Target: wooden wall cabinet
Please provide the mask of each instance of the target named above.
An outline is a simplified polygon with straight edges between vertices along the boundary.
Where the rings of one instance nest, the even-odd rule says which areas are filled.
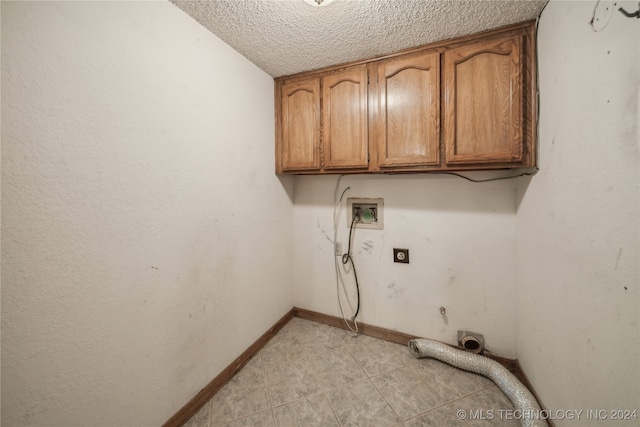
[[[276,172],[301,174],[346,173],[389,173],[479,170],[536,167],[536,136],[535,23],[529,22],[507,28],[418,48],[385,57],[294,76],[276,79]]]
[[[523,35],[509,34],[502,37],[470,43],[446,50],[444,56],[444,137],[447,165],[460,164],[475,164],[521,162],[523,155],[523,74],[522,47]]]
[[[377,65],[378,119],[377,139],[378,153],[378,164],[382,170],[390,170],[401,167],[440,165],[440,52],[430,51],[416,55],[403,56],[382,61]]]
[[[369,162],[368,137],[368,78],[366,66],[357,66],[351,68],[282,81],[276,84],[277,140],[276,168],[278,173],[321,173],[332,171],[367,171]]]
[[[365,66],[360,66],[340,71],[331,73],[322,77],[322,111],[323,167],[327,170],[336,169],[364,169],[368,169],[368,133],[367,70]]]
[[[301,171],[320,171],[320,81],[318,77],[313,76],[301,80],[287,81],[282,83],[281,112],[279,120],[281,131],[281,142],[278,160],[280,172]]]

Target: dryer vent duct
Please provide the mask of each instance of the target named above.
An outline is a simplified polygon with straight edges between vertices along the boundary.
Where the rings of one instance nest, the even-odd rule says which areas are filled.
[[[483,354],[484,350],[484,340],[483,335],[472,332],[464,331],[458,331],[458,343],[460,347],[469,352],[476,354]]]
[[[485,376],[492,380],[510,400],[521,415],[521,422],[523,427],[547,427],[547,421],[541,417],[541,409],[532,393],[510,372],[503,366],[496,361],[480,355],[461,350],[439,342],[427,339],[411,339],[409,343],[409,350],[414,356],[422,358],[429,357],[439,360],[452,366]]]

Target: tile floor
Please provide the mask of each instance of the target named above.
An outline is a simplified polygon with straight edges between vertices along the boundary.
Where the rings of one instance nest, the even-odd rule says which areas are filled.
[[[290,426],[400,426],[408,427],[425,426],[520,426],[517,420],[501,419],[499,409],[514,409],[509,400],[489,379],[451,367],[434,359],[415,359],[405,346],[362,335],[353,338],[344,330],[294,317],[248,364],[184,425],[185,427]],[[485,415],[463,420],[455,414],[460,410]],[[489,415],[488,409],[493,411],[493,419]]]

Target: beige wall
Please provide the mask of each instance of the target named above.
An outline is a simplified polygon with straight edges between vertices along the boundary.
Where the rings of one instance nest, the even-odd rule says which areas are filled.
[[[638,92],[640,71],[640,27],[637,19],[626,18],[616,10],[607,15],[604,8],[613,6],[613,2],[600,2],[602,16],[610,18],[603,30],[596,33],[589,24],[597,2],[574,2],[552,1],[543,12],[539,29],[540,95],[540,172],[528,182],[523,180],[519,186],[518,233],[518,358],[544,403],[550,409],[614,410],[619,409],[640,410],[639,247],[639,182]],[[610,414],[607,421],[583,418],[575,421],[557,420],[555,425],[639,425],[637,420],[622,421],[612,420]],[[628,10],[637,11],[637,2],[617,2]]]
[[[273,80],[168,2],[2,2],[2,423],[10,426],[160,425],[294,305],[338,316],[333,253],[333,197],[337,177],[275,177],[273,173]],[[385,230],[356,230],[353,252],[361,282],[363,322],[454,343],[458,328],[484,333],[488,348],[504,357],[518,357],[548,409],[629,409],[640,400],[638,229],[639,206],[638,73],[638,22],[615,13],[604,31],[594,32],[588,24],[596,2],[552,2],[545,8],[540,27],[540,173],[533,178],[475,184],[451,176],[429,175],[344,177],[340,188],[352,187],[344,197],[384,197]],[[390,260],[393,246],[411,249],[411,265],[395,264]],[[337,236],[346,250],[348,230],[343,214]],[[626,9],[635,10],[635,2],[624,2]],[[440,305],[447,309],[446,320],[439,313]]]
[[[273,80],[168,2],[2,2],[2,424],[8,426],[159,426],[165,421],[292,307],[290,262],[292,235],[292,181],[277,179],[273,172]]]
[[[353,253],[360,285],[362,306],[359,320],[365,323],[456,344],[458,330],[470,330],[484,335],[488,349],[502,356],[515,358],[516,330],[515,188],[515,180],[473,183],[457,177],[442,175],[346,176],[341,179],[340,192],[350,187],[344,197],[384,198],[384,230],[355,229]],[[333,248],[333,198],[337,176],[318,177],[296,176],[294,216],[294,301],[296,306],[335,315],[341,315],[337,304]],[[347,251],[348,231],[345,206],[340,221],[338,241],[342,243],[343,251]],[[393,248],[409,248],[410,264],[393,263]],[[346,275],[348,289],[354,289],[353,275]],[[476,174],[476,178],[489,178],[497,173]],[[439,313],[441,305],[446,308],[446,318]]]

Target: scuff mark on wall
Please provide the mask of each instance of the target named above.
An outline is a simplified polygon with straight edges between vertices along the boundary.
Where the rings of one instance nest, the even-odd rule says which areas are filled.
[[[388,287],[386,288],[390,290],[390,294],[389,292],[388,297],[390,299],[397,297],[403,293],[404,293],[404,289],[402,288],[398,288],[395,282],[393,282],[386,286]]]
[[[321,219],[317,218],[317,224],[318,228],[328,241],[332,244],[334,243],[332,238],[331,238],[326,230],[322,228],[322,227],[320,224],[320,220]]]
[[[429,243],[433,242],[432,241],[430,238],[425,235],[421,234],[417,235],[422,239]]]
[[[439,310],[440,313],[443,321],[445,325],[448,325],[448,318],[446,312],[446,308],[442,306],[441,306]]]
[[[487,312],[487,305],[486,292],[484,280],[483,279],[482,286],[483,299],[484,305],[483,303],[484,309],[484,311]]]
[[[616,259],[614,271],[617,271],[618,267],[618,264],[622,254],[623,250],[622,246],[619,251],[618,255]]]
[[[374,242],[369,240],[363,242],[363,245],[362,249],[370,254],[371,254],[374,247]]]

